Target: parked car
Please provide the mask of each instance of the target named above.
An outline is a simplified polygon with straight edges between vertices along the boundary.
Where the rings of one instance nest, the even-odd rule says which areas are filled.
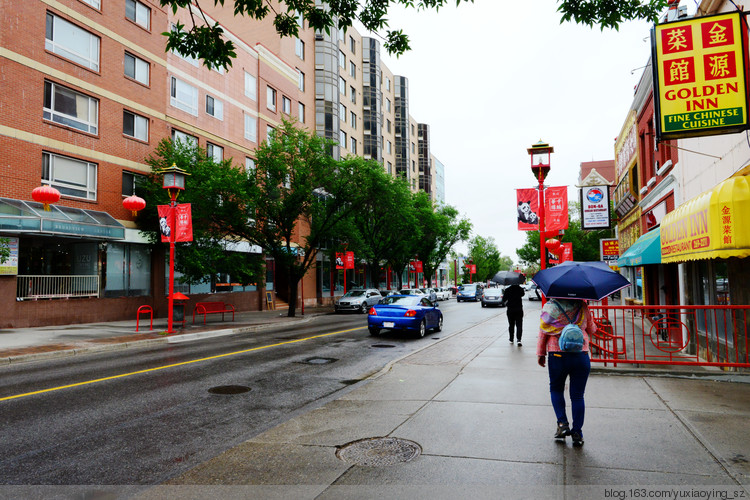
[[[425,294],[422,290],[415,288],[404,288],[400,290],[399,289],[398,294],[403,295],[412,295],[425,296]]]
[[[445,287],[439,287],[435,289],[437,296],[438,300],[449,300],[451,297],[451,292]]]
[[[384,298],[369,310],[368,317],[368,328],[371,335],[377,335],[383,330],[404,330],[416,332],[419,337],[424,337],[426,331],[432,329],[437,332],[442,331],[443,321],[443,315],[436,302],[431,302],[426,296],[406,295],[393,295]]]
[[[493,306],[503,306],[502,302],[504,290],[504,287],[492,287],[484,290],[481,297],[481,303],[482,307]]]
[[[431,288],[423,288],[421,289],[420,289],[431,302],[437,302],[438,298],[435,289]]]
[[[537,300],[541,300],[541,293],[537,285],[533,282],[529,282],[526,286],[526,292],[529,301]]]
[[[334,306],[335,312],[352,311],[363,313],[367,313],[370,307],[378,303],[383,297],[377,289],[354,289],[349,291],[335,301]]]
[[[457,302],[468,301],[479,301],[481,298],[482,290],[478,284],[465,284],[459,288],[457,295]]]

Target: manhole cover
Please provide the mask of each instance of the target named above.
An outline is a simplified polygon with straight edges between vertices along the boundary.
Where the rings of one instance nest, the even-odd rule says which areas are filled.
[[[389,466],[409,462],[421,454],[421,447],[417,443],[405,439],[390,437],[374,437],[351,442],[339,447],[336,452],[336,456],[341,460],[351,464],[370,467]]]
[[[303,361],[303,363],[319,365],[324,364],[328,364],[337,361],[337,360],[338,359],[334,358],[312,357],[314,358],[309,358]]]
[[[373,344],[372,347],[379,348],[392,348],[396,347],[395,345],[387,344]]]
[[[228,395],[245,393],[250,391],[251,389],[250,387],[237,385],[228,385],[224,386],[217,386],[209,389],[208,392],[215,394],[221,394]]]

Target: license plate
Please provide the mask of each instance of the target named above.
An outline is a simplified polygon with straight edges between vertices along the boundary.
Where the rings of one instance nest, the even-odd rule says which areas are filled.
[[[393,328],[395,325],[395,323],[393,322],[384,322],[383,325],[384,328]]]

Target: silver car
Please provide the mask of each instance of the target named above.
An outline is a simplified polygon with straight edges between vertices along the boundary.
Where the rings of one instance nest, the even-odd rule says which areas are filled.
[[[370,307],[376,304],[383,298],[380,292],[376,289],[354,289],[349,291],[335,301],[334,306],[335,312],[354,311],[361,313],[367,313]]]
[[[423,293],[430,301],[434,303],[438,300],[436,291],[432,288],[424,288],[420,289]]]

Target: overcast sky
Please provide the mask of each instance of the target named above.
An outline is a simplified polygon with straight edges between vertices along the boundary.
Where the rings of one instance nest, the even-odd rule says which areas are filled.
[[[455,3],[438,11],[392,10],[390,28],[401,28],[410,36],[412,50],[399,58],[383,55],[384,63],[396,74],[408,77],[410,89],[410,114],[421,123],[430,124],[432,153],[445,165],[445,200],[473,223],[474,235],[493,238],[501,254],[517,261],[516,249],[525,243],[525,233],[517,230],[515,189],[536,187],[526,149],[541,139],[555,148],[546,185],[568,185],[571,197],[581,162],[614,159],[614,142],[626,118],[638,82],[650,54],[649,23],[630,22],[613,31],[567,23],[561,25],[556,0],[507,1],[477,0],[455,7]],[[687,5],[692,14],[696,7]],[[466,252],[465,244],[457,250]]]

